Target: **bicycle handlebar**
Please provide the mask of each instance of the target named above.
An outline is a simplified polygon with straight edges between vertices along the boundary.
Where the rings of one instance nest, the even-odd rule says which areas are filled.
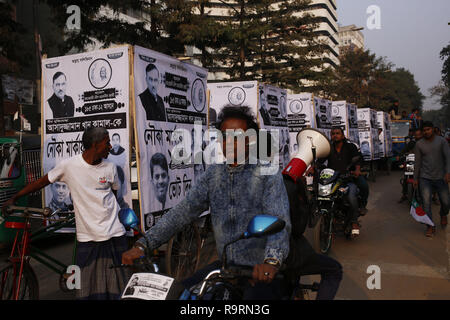
[[[109,266],[110,269],[123,268],[134,268],[141,269],[147,271],[158,272],[159,268],[155,261],[153,261],[152,257],[142,256],[140,258],[133,260],[133,264],[129,265],[127,264],[123,264],[115,265],[113,264]]]
[[[36,219],[50,219],[56,214],[73,214],[73,211],[62,212],[62,210],[58,209],[54,211],[47,207],[43,209],[42,208],[24,207],[11,205],[7,207],[5,211],[6,215],[14,217],[24,217]],[[21,212],[17,212],[13,213],[13,211],[23,211]],[[60,220],[61,218],[57,219]]]
[[[247,266],[230,266],[226,269],[221,271],[221,275],[225,277],[230,276],[228,277],[232,277],[253,278],[253,267]],[[283,275],[279,272],[278,271],[274,278],[275,279],[282,279]]]

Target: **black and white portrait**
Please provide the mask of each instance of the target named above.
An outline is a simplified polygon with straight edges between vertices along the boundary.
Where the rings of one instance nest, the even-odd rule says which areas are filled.
[[[265,98],[264,94],[261,91],[260,96],[260,109],[259,109],[261,117],[263,121],[263,124],[267,126],[267,125],[271,125],[271,120],[269,110],[270,109]]]
[[[72,203],[70,195],[70,191],[67,185],[63,182],[61,182],[57,181],[50,185],[50,187],[52,194],[52,198],[50,204],[49,202],[49,207],[54,211],[60,208],[62,212],[64,212],[69,211],[69,207]]]
[[[168,171],[168,165],[166,157],[161,153],[155,153],[151,158],[150,163],[150,167],[151,181],[154,189],[154,193],[159,203],[159,210],[164,210],[166,207],[167,193],[170,179]]]
[[[50,108],[53,114],[53,118],[74,117],[74,110],[75,109],[73,100],[70,96],[66,95],[67,83],[67,78],[63,72],[59,72],[59,71],[54,74],[52,83],[53,95],[47,100]]]
[[[124,171],[120,166],[116,165],[117,175],[118,173],[119,184],[119,188],[117,191],[117,200],[121,209],[125,208],[129,208],[129,206],[126,202],[124,198],[125,193],[126,195],[127,189],[127,185]]]
[[[120,136],[118,133],[114,133],[111,138],[111,142],[112,148],[110,151],[110,154],[116,156],[118,156],[122,154],[125,150],[120,144]]]
[[[166,121],[166,113],[164,104],[163,100],[157,93],[160,79],[160,75],[158,70],[154,64],[148,64],[145,71],[145,79],[147,87],[139,96],[140,100],[145,111],[147,120]]]
[[[90,66],[88,71],[89,75],[89,80],[92,86],[97,89],[101,89],[107,86],[111,78],[112,74],[112,68],[108,61],[104,59],[95,59]]]

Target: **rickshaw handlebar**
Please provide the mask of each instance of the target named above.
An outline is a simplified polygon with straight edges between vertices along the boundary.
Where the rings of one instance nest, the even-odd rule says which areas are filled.
[[[48,207],[44,208],[40,208],[24,207],[11,205],[7,207],[6,212],[7,216],[25,217],[42,219],[49,218],[53,217],[56,213],[61,214],[61,213],[68,214],[72,213],[71,211],[69,212],[60,212],[63,210],[59,209],[58,209],[54,211]],[[22,211],[19,213],[20,212],[14,213],[13,212],[15,211]]]

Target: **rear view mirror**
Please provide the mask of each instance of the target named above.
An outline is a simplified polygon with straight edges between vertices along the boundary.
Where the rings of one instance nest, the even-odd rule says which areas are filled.
[[[127,230],[132,229],[136,229],[139,224],[139,221],[135,213],[132,209],[128,208],[124,208],[119,210],[119,219],[120,221],[124,226]]]
[[[247,230],[244,234],[244,238],[259,237],[268,236],[279,232],[283,229],[285,225],[285,221],[282,220],[274,216],[268,215],[258,215],[253,217],[248,226]]]

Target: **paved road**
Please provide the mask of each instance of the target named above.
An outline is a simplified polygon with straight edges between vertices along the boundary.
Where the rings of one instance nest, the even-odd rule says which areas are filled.
[[[415,221],[409,214],[409,206],[404,203],[398,204],[400,196],[400,172],[396,171],[387,176],[384,172],[379,172],[376,183],[370,182],[370,194],[368,206],[369,211],[367,215],[361,218],[362,229],[360,237],[355,241],[349,241],[342,237],[338,237],[333,245],[330,255],[340,261],[344,269],[344,277],[337,295],[337,299],[393,299],[450,299],[450,226],[445,229],[441,228],[438,215],[439,207],[433,205],[434,221],[437,225],[436,230],[436,235],[432,238],[425,237],[425,226]],[[366,269],[372,265],[380,266],[381,273],[381,289],[368,290],[366,282],[369,276]]]
[[[399,172],[393,172],[389,177],[380,172],[375,183],[370,182],[369,213],[361,219],[362,226],[360,238],[355,241],[350,241],[338,236],[329,255],[340,261],[344,268],[344,277],[337,295],[337,299],[394,299],[450,299],[450,226],[445,230],[438,225],[436,235],[431,239],[424,237],[425,227],[414,220],[409,214],[409,207],[405,204],[398,204],[397,201],[400,197]],[[32,262],[33,266],[39,278],[41,299],[74,299],[74,292],[64,293],[59,290],[59,276],[37,262]],[[49,253],[57,257],[67,264],[71,262],[73,241],[66,236],[42,243],[42,247]],[[371,265],[376,265],[380,267],[381,273],[381,290],[368,290],[366,283],[369,275],[366,268]],[[209,241],[207,248],[202,257],[202,264],[214,260],[216,256],[214,243]],[[309,229],[306,236],[312,240],[313,229]],[[437,223],[438,206],[433,206]],[[307,281],[319,279],[318,277],[310,277]]]

